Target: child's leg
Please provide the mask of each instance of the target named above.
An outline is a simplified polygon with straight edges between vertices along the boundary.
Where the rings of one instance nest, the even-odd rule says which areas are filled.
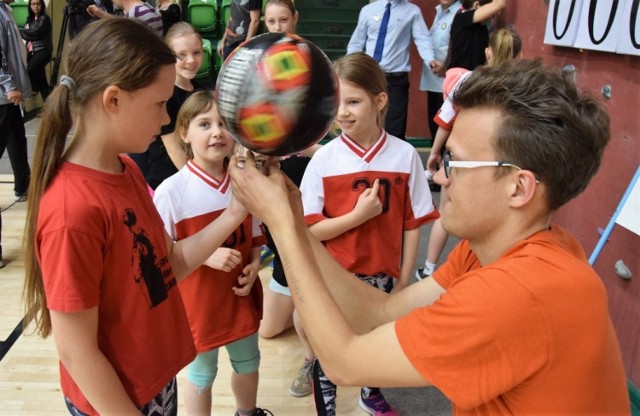
[[[299,315],[294,308],[293,315],[293,320],[297,334],[303,346],[304,352],[305,354],[305,358],[311,361],[315,358],[315,354],[309,341],[307,337]]]
[[[211,415],[212,399],[211,388],[216,377],[218,368],[218,349],[214,349],[197,355],[193,362],[188,365],[187,372],[187,376],[188,382],[185,389],[185,407],[189,416],[198,415]]]
[[[316,359],[313,366],[313,393],[317,416],[336,416],[336,405],[337,389],[336,385],[327,378],[321,367],[320,362]]]
[[[292,315],[294,307],[290,292],[289,295],[282,292],[289,289],[279,284],[275,279],[271,278],[268,287],[264,291],[264,299],[263,318],[260,324],[259,333],[262,338],[271,338],[278,335],[293,325],[293,320]]]
[[[315,354],[306,336],[302,323],[296,310],[293,311],[293,319],[296,331],[303,346],[305,356],[304,361],[298,372],[298,373],[291,383],[289,389],[290,394],[295,397],[303,397],[312,393],[312,370],[313,362],[315,358]]]
[[[386,400],[378,387],[365,387],[367,386],[361,388],[361,395],[359,401],[359,406],[368,413],[374,415],[382,414],[390,416],[397,416],[398,414],[396,410],[392,408],[390,404]],[[393,288],[393,277],[390,276],[383,273],[371,276],[363,275],[356,275],[362,280],[368,284],[378,289],[387,293],[390,293]],[[376,362],[373,358],[371,362]]]
[[[231,378],[231,385],[236,401],[237,408],[240,415],[247,414],[252,414],[256,408],[257,394],[259,376],[260,352],[258,346],[258,334],[255,333],[247,337],[234,342],[226,346],[230,359],[233,370]]]
[[[448,238],[448,234],[441,225],[440,218],[434,222],[434,223],[431,231],[427,254],[427,262],[436,265],[445,246]],[[439,207],[442,208],[449,199],[446,190],[442,188],[440,195],[440,200]],[[430,271],[429,275],[432,274],[435,269],[435,267]]]

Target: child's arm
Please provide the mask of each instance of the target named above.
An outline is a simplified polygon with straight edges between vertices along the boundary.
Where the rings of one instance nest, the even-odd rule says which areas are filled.
[[[506,8],[506,0],[494,0],[490,3],[484,4],[475,10],[473,18],[473,23],[478,23],[483,22],[492,17],[497,13],[501,11]]]
[[[97,342],[98,322],[98,306],[84,311],[69,313],[50,310],[53,334],[56,347],[60,360],[91,405],[101,414],[134,415],[139,416],[140,412],[136,407],[126,392],[115,370],[100,349]],[[121,348],[127,348],[124,344]]]
[[[433,142],[431,152],[429,156],[425,165],[426,169],[432,172],[437,172],[440,166],[441,162],[441,157],[442,151],[445,145],[447,140],[451,133],[451,131],[446,129],[439,126]]]
[[[408,286],[409,286],[411,277],[414,269],[414,265],[416,260],[420,236],[419,232],[420,228],[411,229],[403,231],[402,259],[401,260],[400,276],[397,280],[391,293],[399,291]]]
[[[242,274],[238,278],[238,285],[233,287],[234,293],[238,296],[246,296],[250,293],[251,289],[257,278],[260,265],[260,247],[253,247],[251,250],[251,261],[243,269]]]
[[[382,212],[382,204],[378,196],[379,184],[379,180],[375,179],[372,187],[367,189],[360,195],[356,204],[353,210],[341,216],[332,218],[328,218],[310,226],[309,229],[320,241],[324,241],[332,239],[378,215]]]
[[[171,237],[165,232],[166,241],[171,265],[175,276],[178,281],[189,275],[194,270],[205,262],[217,248],[221,246],[227,238],[244,220],[248,214],[246,210],[236,199],[232,197],[230,204],[216,220],[212,222],[200,231],[187,238],[174,242]]]
[[[247,34],[246,41],[250,40],[251,38],[255,36],[258,32],[260,22],[261,10],[259,9],[249,11],[250,17],[250,22],[247,30]]]

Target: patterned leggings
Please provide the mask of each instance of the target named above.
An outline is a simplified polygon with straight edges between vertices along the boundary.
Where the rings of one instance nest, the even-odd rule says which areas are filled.
[[[315,359],[313,369],[313,392],[317,415],[320,416],[336,416],[336,408],[337,386],[328,379],[323,371],[319,361]],[[386,292],[390,293],[393,287],[393,278],[389,275],[382,273],[375,275],[367,275],[355,274],[359,279],[370,285]],[[378,393],[379,389],[376,387],[369,387],[372,393]]]
[[[151,401],[140,408],[141,415],[148,416],[177,416],[178,406],[177,399],[178,395],[176,378],[174,377]],[[65,402],[70,414],[73,416],[87,416],[87,414],[79,410],[69,399],[65,397]]]

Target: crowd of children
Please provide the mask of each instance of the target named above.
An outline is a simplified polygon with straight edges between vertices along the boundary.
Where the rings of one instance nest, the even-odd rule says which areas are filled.
[[[175,21],[176,3],[162,4],[164,20],[172,24],[161,38],[162,14],[139,1],[114,0],[129,16],[146,22],[115,18],[93,5],[88,12],[103,19],[86,27],[74,40],[64,58],[65,74],[46,100],[38,136],[28,200],[25,300],[27,321],[33,321],[41,336],[53,334],[59,356],[62,390],[70,414],[177,414],[177,372],[186,366],[185,405],[188,415],[212,414],[212,387],[217,375],[219,348],[226,347],[233,370],[230,383],[236,402],[236,416],[271,414],[258,406],[259,338],[272,338],[294,325],[304,346],[305,360],[288,391],[299,398],[313,392],[318,415],[336,415],[336,385],[327,377],[298,319],[277,247],[267,229],[233,197],[228,169],[231,156],[240,150],[222,124],[212,92],[193,82],[203,58],[202,36],[188,23]],[[341,134],[326,145],[278,161],[282,170],[300,190],[307,229],[352,277],[389,294],[409,287],[418,253],[419,228],[439,218],[420,157],[412,145],[385,132],[384,120],[388,106],[387,77],[376,60],[365,53],[352,53],[335,61],[334,68],[340,86],[336,124]],[[435,61],[428,67],[444,86],[444,102],[435,119],[440,128],[425,167],[433,173],[442,167],[442,152],[457,112],[450,103],[454,91],[478,65],[494,66],[519,56],[521,39],[513,29],[494,30],[490,38],[484,21],[504,9],[505,0],[462,2],[462,8],[452,19],[449,52],[444,62]],[[232,2],[232,15],[218,48],[225,57],[243,41],[254,36],[258,2]],[[294,33],[298,14],[291,0],[268,0],[264,9],[266,31]],[[362,386],[358,406],[371,415],[398,415],[376,386]],[[447,234],[436,221],[431,243],[437,252],[416,274],[421,279],[433,273]],[[268,244],[275,256],[272,279],[264,292],[258,276],[261,246]],[[71,140],[66,140],[73,123],[75,127]],[[443,191],[439,203],[449,200]]]

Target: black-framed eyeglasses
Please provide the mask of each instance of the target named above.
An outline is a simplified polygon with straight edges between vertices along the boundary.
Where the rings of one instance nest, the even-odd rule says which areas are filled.
[[[450,151],[446,150],[443,154],[443,164],[444,168],[445,176],[448,179],[450,175],[452,168],[467,168],[490,167],[512,167],[522,171],[522,168],[512,163],[504,161],[456,161],[452,160],[452,155]],[[536,176],[536,182],[539,182],[539,180]]]

